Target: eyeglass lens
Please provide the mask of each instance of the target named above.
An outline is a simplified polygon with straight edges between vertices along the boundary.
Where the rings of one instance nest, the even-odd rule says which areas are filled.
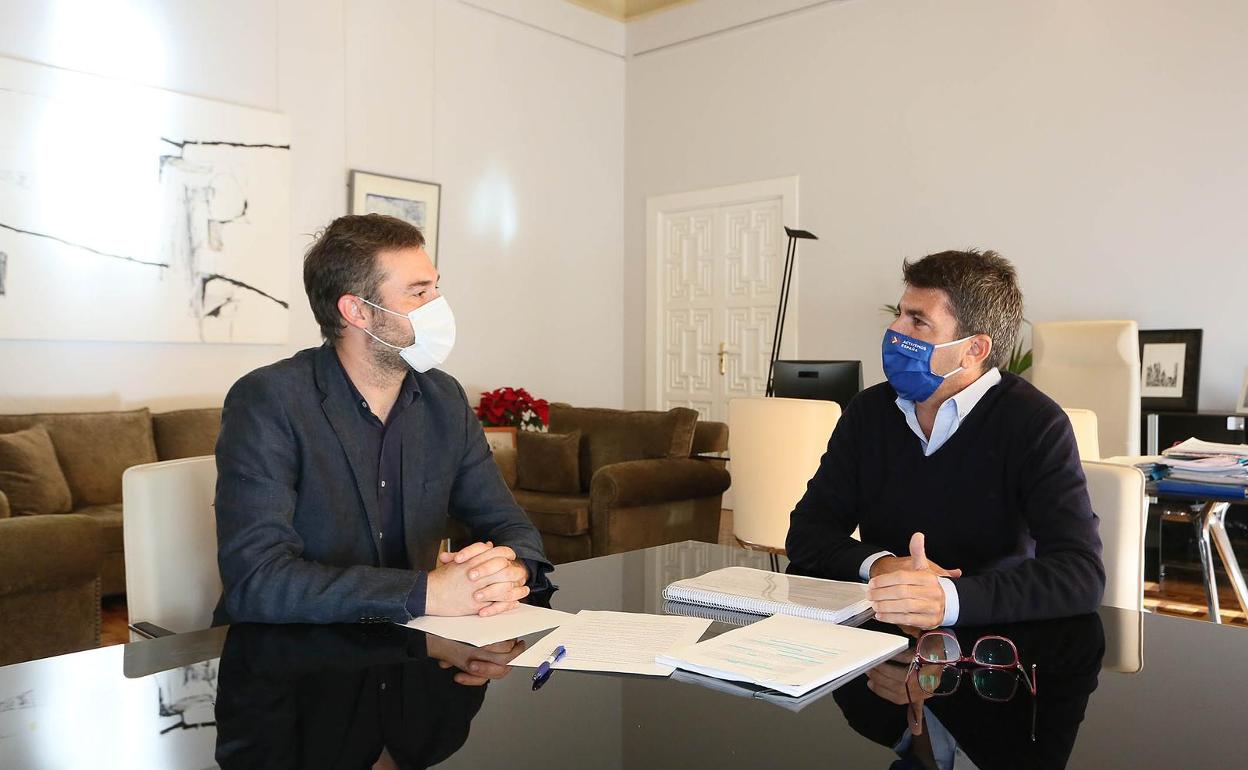
[[[977,664],[995,666],[1012,666],[1018,662],[1014,646],[1002,638],[985,637],[977,641],[972,652],[973,659]]]
[[[916,651],[920,659],[931,662],[957,662],[962,656],[961,649],[957,639],[951,635],[940,633],[930,633],[920,637]]]
[[[971,671],[974,686],[977,692],[986,699],[997,701],[1007,701],[1013,698],[1017,690],[1019,679],[1017,669],[1006,669],[984,668]]]

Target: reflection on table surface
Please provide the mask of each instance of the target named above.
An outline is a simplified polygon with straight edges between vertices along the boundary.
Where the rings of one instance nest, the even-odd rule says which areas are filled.
[[[965,682],[953,694],[924,702],[924,738],[907,742],[906,707],[878,695],[862,676],[829,695],[804,702],[697,681],[558,671],[535,693],[527,669],[507,671],[506,662],[523,648],[523,641],[481,651],[397,626],[232,626],[0,668],[0,768],[374,767],[426,767],[467,768],[848,767],[930,766],[952,747],[979,767],[1226,767],[1241,764],[1239,693],[1248,679],[1241,658],[1248,636],[1243,629],[1104,608],[1095,616],[957,631],[967,652],[979,634],[1000,633],[1015,641],[1025,665],[1037,664],[1036,742],[1030,742],[1031,694],[1023,688],[1004,704],[983,700]],[[687,543],[562,566],[555,581],[565,587],[549,598],[553,608],[664,612],[661,590],[669,581],[735,563],[766,567],[766,558],[709,545]],[[716,622],[708,633],[721,633],[733,626]],[[486,668],[465,673],[475,660]]]

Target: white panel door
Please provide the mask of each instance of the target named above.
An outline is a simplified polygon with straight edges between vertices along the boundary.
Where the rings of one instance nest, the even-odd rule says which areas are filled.
[[[784,225],[796,226],[796,177],[652,198],[648,201],[649,269],[647,349],[647,407],[664,410],[679,406],[696,409],[704,420],[726,421],[728,399],[764,395],[780,295],[786,242]],[[795,291],[791,293],[781,354],[791,357],[796,352],[797,304]]]

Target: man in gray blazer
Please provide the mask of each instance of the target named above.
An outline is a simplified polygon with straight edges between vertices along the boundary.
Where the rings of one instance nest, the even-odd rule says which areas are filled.
[[[305,257],[303,283],[326,343],[245,375],[231,388],[225,402],[216,453],[218,478],[215,502],[223,592],[213,622],[313,623],[403,621],[419,615],[492,615],[510,609],[534,587],[544,587],[551,566],[544,555],[540,535],[516,503],[498,471],[477,419],[459,382],[437,369],[454,343],[454,322],[418,229],[393,217],[369,215],[339,217],[322,233]],[[454,553],[437,555],[450,515],[469,528],[474,543]]]

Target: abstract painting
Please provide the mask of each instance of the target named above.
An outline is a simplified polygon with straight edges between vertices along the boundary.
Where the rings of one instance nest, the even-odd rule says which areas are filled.
[[[422,231],[426,242],[425,249],[436,267],[437,263],[441,188],[439,184],[374,174],[352,170],[350,177],[350,214],[378,213],[395,217],[414,225]]]
[[[0,58],[0,234],[0,339],[25,339],[279,344],[286,341],[289,321],[290,223],[289,129],[284,115]]]

